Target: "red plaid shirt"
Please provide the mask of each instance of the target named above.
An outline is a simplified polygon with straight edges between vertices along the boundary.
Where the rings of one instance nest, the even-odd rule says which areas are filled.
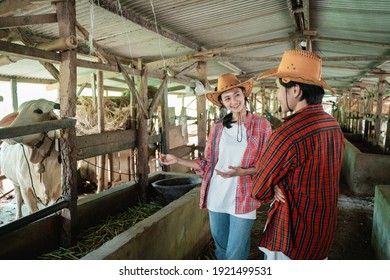
[[[243,168],[255,167],[261,155],[264,151],[268,140],[272,131],[270,123],[264,118],[248,113],[244,125],[246,129],[247,145],[243,158],[241,166]],[[199,174],[203,176],[200,193],[200,208],[207,208],[207,193],[212,174],[212,147],[212,142],[215,138],[214,163],[214,168],[218,161],[219,145],[223,127],[222,121],[220,121],[215,124],[211,130],[205,150],[204,158],[200,158],[196,160],[201,169],[194,170]],[[252,183],[253,176],[248,175],[246,176],[240,176],[236,190],[236,205],[235,214],[243,214],[248,213],[260,207],[261,203],[251,197]]]
[[[280,185],[286,199],[285,203],[276,202],[271,204],[265,229],[261,237],[259,245],[273,251],[281,251],[292,259],[325,259],[328,255],[333,238],[337,219],[337,205],[339,190],[338,186],[344,148],[344,137],[339,125],[333,118],[323,110],[322,105],[310,105],[300,110],[285,119],[284,125],[276,130],[270,138],[267,148],[257,168],[258,172],[255,178],[252,196],[262,202],[269,202],[273,199],[274,193],[273,186]]]

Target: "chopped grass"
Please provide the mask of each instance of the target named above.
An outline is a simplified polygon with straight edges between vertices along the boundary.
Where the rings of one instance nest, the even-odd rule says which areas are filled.
[[[72,260],[79,259],[101,246],[106,242],[112,239],[119,234],[125,231],[144,219],[152,215],[163,207],[159,202],[153,201],[149,203],[139,204],[130,208],[126,211],[114,216],[108,216],[104,222],[96,226],[88,228],[79,234],[77,244],[74,246],[66,249],[62,247],[56,250],[38,257],[39,259],[52,260]]]

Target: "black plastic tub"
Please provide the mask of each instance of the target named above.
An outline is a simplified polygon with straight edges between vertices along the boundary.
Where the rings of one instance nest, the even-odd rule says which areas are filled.
[[[151,183],[153,187],[157,189],[163,196],[168,203],[180,197],[195,187],[201,184],[202,179],[197,177],[175,177],[177,178],[172,178],[159,180]]]

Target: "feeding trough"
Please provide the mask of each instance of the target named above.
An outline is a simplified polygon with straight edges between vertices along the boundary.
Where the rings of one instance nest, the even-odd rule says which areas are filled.
[[[163,196],[168,203],[173,201],[180,197],[195,187],[201,184],[202,179],[197,177],[176,177],[174,178],[164,179],[152,182],[152,186],[158,190]]]

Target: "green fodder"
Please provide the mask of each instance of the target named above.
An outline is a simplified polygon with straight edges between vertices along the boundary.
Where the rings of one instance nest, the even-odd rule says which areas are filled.
[[[77,243],[74,247],[66,248],[60,247],[59,249],[43,255],[39,257],[39,259],[52,260],[65,260],[80,259],[91,251],[95,250],[101,246],[106,242],[112,239],[119,234],[130,228],[137,223],[150,216],[159,210],[163,207],[160,203],[153,201],[151,202],[137,205],[130,208],[126,211],[114,216],[108,216],[104,222],[96,226],[87,229],[81,232],[77,239],[78,239]]]

